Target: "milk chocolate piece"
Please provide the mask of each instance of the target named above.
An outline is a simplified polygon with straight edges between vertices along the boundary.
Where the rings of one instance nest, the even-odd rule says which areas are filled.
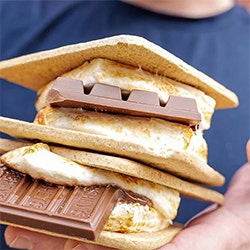
[[[114,113],[126,114],[138,116],[155,117],[185,124],[191,126],[195,126],[199,124],[201,120],[201,116],[198,111],[195,99],[178,96],[170,96],[168,101],[163,107],[160,103],[157,93],[140,90],[132,90],[128,97],[123,98],[121,89],[119,87],[115,86],[97,83],[94,85],[90,91],[84,87],[82,81],[78,80],[64,78],[58,77],[49,91],[47,97],[47,103],[51,105],[58,106],[76,108],[83,108]]]
[[[68,187],[55,185],[32,179],[28,176],[5,167],[0,167],[0,221],[5,224],[13,224],[50,232],[62,235],[84,238],[90,240],[95,240],[98,236],[103,228],[108,218],[117,202],[121,192],[118,188],[112,186]]]

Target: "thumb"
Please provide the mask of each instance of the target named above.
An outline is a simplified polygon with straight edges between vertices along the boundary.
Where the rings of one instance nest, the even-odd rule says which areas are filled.
[[[248,140],[246,147],[246,152],[248,160],[248,163],[246,163],[240,168],[238,170],[233,177],[230,183],[227,191],[225,195],[225,199],[224,206],[226,208],[237,216],[242,219],[246,222],[250,224],[250,212],[249,214],[250,208],[250,177],[249,179],[250,171],[250,140]]]
[[[249,139],[246,146],[246,152],[248,161],[250,164],[250,139]]]
[[[250,202],[249,204],[250,196],[250,181],[249,177],[250,173],[250,140],[248,140],[246,147],[248,162],[238,170],[232,179],[225,195],[225,204],[216,210],[204,214],[193,221],[181,232],[177,236],[171,243],[161,248],[161,250],[167,250],[212,249],[249,249],[249,235],[248,236],[250,221]],[[245,244],[248,248],[239,248]]]

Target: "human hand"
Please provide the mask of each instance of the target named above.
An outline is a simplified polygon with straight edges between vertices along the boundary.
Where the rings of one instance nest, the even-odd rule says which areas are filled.
[[[248,163],[241,167],[234,176],[225,195],[225,201],[223,206],[217,207],[216,205],[212,205],[194,218],[187,225],[176,237],[172,242],[160,248],[159,250],[198,250],[202,249],[211,250],[215,249],[224,250],[243,250],[250,249],[250,240],[249,236],[250,228],[250,177],[250,139],[247,144],[247,151]],[[46,249],[50,250],[54,249],[77,250],[110,250],[111,248],[78,242],[71,240],[67,240],[13,227],[8,227],[5,232],[6,243],[11,247],[41,250]]]
[[[225,195],[225,200],[223,206],[216,208],[214,204],[204,211],[199,215],[195,216],[183,231],[181,231],[171,243],[159,249],[160,250],[190,250],[188,249],[197,250],[204,249],[208,250],[212,249],[227,250],[245,250],[250,249],[250,239],[249,235],[250,229],[250,171],[250,140],[249,140],[246,147],[248,162],[237,171],[232,180]]]

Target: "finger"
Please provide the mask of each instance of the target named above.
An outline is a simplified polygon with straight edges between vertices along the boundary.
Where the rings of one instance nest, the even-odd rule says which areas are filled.
[[[230,223],[230,227],[228,227],[228,223],[223,223],[229,215],[222,215],[223,211],[217,210],[210,213],[206,213],[203,215],[195,219],[175,237],[173,241],[165,246],[158,250],[197,250],[204,249],[208,250],[221,249],[229,249],[231,248],[226,248],[223,241],[223,237],[227,239],[231,237],[233,230]]]
[[[112,250],[115,248],[110,248],[89,243],[88,245],[88,243],[78,242],[80,241],[70,240],[71,239],[67,240],[66,245],[65,243],[65,248],[63,249],[68,250]]]
[[[248,236],[250,221],[250,202],[249,204],[250,196],[250,180],[249,176],[250,172],[250,164],[248,163],[239,169],[231,181],[230,186],[225,195],[225,201],[223,206],[213,211],[210,209],[204,213],[193,219],[183,231],[179,233],[171,243],[160,249],[163,250],[186,250],[190,249],[194,250],[203,249],[209,250],[215,249],[249,249],[249,234]],[[230,241],[231,246],[226,244]],[[233,234],[235,237],[231,238]],[[245,246],[242,248],[242,244]]]
[[[224,207],[239,218],[239,219],[244,220],[245,223],[249,223],[250,225],[250,212],[249,214],[250,208],[250,177],[249,179],[250,173],[250,164],[248,163],[247,163],[237,171],[229,185],[228,189],[225,195]]]
[[[65,244],[66,240],[62,238],[56,237],[51,236],[23,229],[10,226],[8,226],[5,231],[5,240],[7,245],[13,248],[23,249],[34,250],[32,249],[41,250],[47,249],[54,250],[63,249]]]
[[[249,139],[246,145],[246,152],[248,159],[248,163],[247,163],[239,169],[238,170],[233,177],[229,185],[227,192],[226,191],[225,198],[224,207],[240,218],[244,218],[245,223],[250,223],[250,201],[249,203],[250,197],[250,177],[249,179],[250,171],[250,141]]]
[[[204,249],[208,250],[221,249],[249,249],[241,247],[244,245],[249,247],[249,240],[247,227],[243,227],[239,222],[237,217],[232,215],[227,209],[221,207],[209,213],[205,213],[205,214],[195,219],[174,238],[172,242],[161,248],[158,250],[197,250]]]

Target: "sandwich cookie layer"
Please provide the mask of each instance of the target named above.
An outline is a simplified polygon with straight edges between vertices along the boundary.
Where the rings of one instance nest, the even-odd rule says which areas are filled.
[[[159,246],[172,238],[182,227],[172,226],[160,231],[158,231],[166,237],[161,238],[158,232],[142,233],[117,233],[102,231],[104,224],[116,203],[121,198],[128,201],[132,198],[125,196],[122,190],[113,186],[68,187],[64,186],[56,185],[33,179],[29,176],[3,166],[0,169],[0,177],[1,181],[0,198],[1,223],[29,229],[51,235],[58,236],[80,240],[90,240],[95,244],[97,239],[99,244],[106,245],[106,244],[115,246],[119,242],[119,238],[125,238],[127,243],[124,247],[128,249],[134,249],[134,245],[138,244],[140,237],[146,237],[147,240],[142,239],[142,244],[148,243],[145,249],[150,249],[148,245]],[[108,244],[104,242],[109,238]],[[139,201],[144,200],[140,196]]]
[[[58,155],[50,151],[49,146],[45,144],[39,143],[33,145],[15,149],[6,153],[0,157],[1,163],[9,167],[29,175],[35,179],[40,179],[50,183],[69,186],[93,186],[112,185],[117,186],[126,191],[130,191],[148,198],[153,203],[148,202],[144,205],[137,202],[131,202],[127,203],[123,200],[118,202],[104,228],[106,230],[126,233],[137,232],[153,232],[161,230],[167,227],[172,221],[175,218],[180,201],[179,192],[170,188],[140,179],[109,171],[96,168],[92,168],[81,165],[71,160]]]
[[[78,80],[81,80],[85,88],[91,88],[96,83],[100,83],[117,86],[121,88],[124,95],[126,95],[133,90],[138,89],[157,93],[159,97],[161,104],[166,105],[170,95],[172,95],[193,98],[196,100],[199,112],[201,113],[202,117],[201,127],[207,130],[210,126],[211,119],[215,106],[215,100],[201,91],[195,88],[185,84],[183,84],[168,78],[142,70],[141,68],[137,68],[119,63],[110,60],[98,58],[85,63],[79,67],[62,75],[61,77]],[[37,98],[36,105],[37,110],[39,110],[47,105],[46,98],[48,91],[55,81],[53,81],[39,91],[39,97]]]
[[[125,64],[141,68],[154,74],[162,75],[194,87],[201,90],[216,100],[216,108],[228,108],[238,106],[238,98],[234,93],[208,76],[197,70],[183,61],[159,46],[141,37],[128,35],[119,35],[83,43],[70,45],[58,48],[31,54],[0,62],[0,77],[23,86],[37,91],[51,81],[64,73],[80,66],[85,62],[94,58],[105,58]]]
[[[93,167],[110,171],[127,175],[145,180],[168,187],[172,189],[176,190],[183,196],[196,199],[202,200],[207,202],[211,202],[221,204],[223,203],[223,195],[211,189],[185,181],[165,172],[156,169],[125,158],[118,157],[85,151],[81,150],[58,146],[50,146],[50,150],[54,153],[63,157],[74,161],[82,165]],[[0,139],[0,152],[2,154],[20,147],[30,146],[34,143],[29,142],[4,139]]]
[[[121,141],[145,146],[156,155],[163,155],[167,156],[170,150],[175,150],[181,152],[185,152],[193,156],[198,158],[206,164],[207,158],[207,145],[200,130],[194,131],[188,126],[155,118],[138,117],[126,115],[116,115],[73,108],[54,108],[50,106],[46,106],[45,108],[39,111],[35,118],[34,122],[41,125],[64,129],[77,131],[99,136],[110,138],[116,141]]]
[[[31,123],[4,117],[0,117],[0,131],[13,137],[31,140],[39,140],[44,142],[60,144],[66,146],[74,147],[80,149],[86,149],[108,154],[117,155],[136,160],[150,166],[158,168],[189,180],[209,185],[219,186],[223,184],[225,180],[223,176],[208,165],[203,161],[198,158],[191,155],[184,151],[180,151],[169,149],[169,151],[156,154],[153,150],[148,148],[147,145],[141,145],[120,140],[115,140],[102,136],[71,130],[58,128]]]

